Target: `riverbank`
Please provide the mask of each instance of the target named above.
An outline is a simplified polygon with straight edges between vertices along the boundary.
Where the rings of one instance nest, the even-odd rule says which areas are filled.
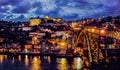
[[[0,53],[0,55],[7,55],[11,56],[9,55],[15,56],[22,55],[35,56],[48,56],[57,57],[61,58],[59,57],[63,58],[76,57],[80,57],[80,55],[76,55],[68,54],[59,54],[47,53],[21,53],[23,52],[12,53],[8,52],[10,53],[6,52],[2,52],[4,53]]]

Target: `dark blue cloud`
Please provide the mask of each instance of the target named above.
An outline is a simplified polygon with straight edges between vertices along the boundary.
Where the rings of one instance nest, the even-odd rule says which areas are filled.
[[[23,6],[19,6],[19,9],[18,7],[14,8],[11,12],[16,13],[28,13],[29,7]]]
[[[0,20],[3,19],[4,16],[7,16],[5,14],[1,14],[0,16]]]
[[[51,15],[52,19],[54,17],[62,17],[64,16],[60,16],[59,12],[60,8],[56,9],[48,13],[50,17]]]
[[[39,17],[43,16],[42,17],[46,15],[49,15],[51,17],[60,17],[68,20],[71,19],[69,20],[74,20],[79,19],[83,17],[96,17],[109,16],[109,15],[111,16],[120,15],[120,0],[108,0],[110,1],[106,0],[0,0],[0,14],[1,12],[0,18],[4,19],[17,20],[15,21],[20,20],[25,20],[29,18],[27,17],[34,17],[41,16]],[[1,16],[2,14],[2,18]]]
[[[63,16],[67,19],[65,20],[76,20],[76,18],[81,19],[78,14],[72,14],[70,15]],[[74,18],[73,19],[73,17],[74,17]]]
[[[13,5],[14,6],[22,2],[21,0],[0,0],[0,6]]]
[[[24,15],[21,15],[15,19],[19,20],[24,19],[26,17]]]
[[[15,6],[15,8],[10,12],[17,13],[28,13],[28,11],[31,7],[29,2],[25,3],[23,2]]]
[[[10,9],[7,7],[2,7],[4,6],[0,7],[0,12],[3,13],[1,12],[6,12]]]
[[[32,7],[35,8],[37,7],[42,8],[41,3],[42,2],[36,2],[32,4]]]
[[[55,9],[48,12],[46,12],[42,11],[42,7],[38,7],[35,12],[35,14],[39,16],[40,15],[44,15],[44,16],[48,15],[52,17],[52,18],[55,17],[60,17],[59,10],[60,12],[60,8]]]
[[[17,17],[15,18],[14,19],[13,21],[17,21],[15,20],[21,21],[26,21],[28,19],[22,14]]]
[[[41,3],[40,2],[36,2],[34,3],[33,3],[32,7],[35,8],[36,8],[35,13],[37,15],[43,14],[42,7]]]
[[[60,1],[56,0],[56,4],[59,6],[60,6],[68,5],[66,4],[70,2],[67,0],[62,1],[64,0],[58,0]]]
[[[13,17],[12,13],[11,15],[6,16],[6,19],[11,19],[9,18]]]

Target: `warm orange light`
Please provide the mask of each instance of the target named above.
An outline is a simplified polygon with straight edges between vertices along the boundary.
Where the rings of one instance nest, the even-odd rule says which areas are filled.
[[[92,29],[92,32],[95,32],[95,29]]]
[[[78,57],[73,59],[73,64],[75,65],[72,65],[73,69],[81,70],[83,63],[81,58]]]
[[[41,70],[41,62],[39,58],[38,57],[34,57],[32,61],[31,70]]]
[[[100,30],[100,33],[103,34],[105,33],[105,30]]]
[[[49,57],[48,55],[47,60],[50,64],[51,60],[50,55]]]
[[[18,58],[19,61],[21,61],[21,55],[19,55]]]
[[[25,55],[25,65],[28,66],[29,64],[29,62],[28,55]]]
[[[0,55],[0,63],[3,63],[4,56],[2,55]]]
[[[38,36],[33,36],[32,39],[32,44],[37,44],[39,41],[37,37]]]
[[[66,59],[64,58],[58,58],[58,60],[60,63],[58,65],[58,69],[61,70],[68,70],[68,66],[67,63],[68,63]]]
[[[47,19],[51,19],[50,18],[48,15],[44,17]]]
[[[30,24],[28,25],[32,26],[39,25],[41,23],[41,19],[39,18],[30,18],[29,21]]]
[[[65,46],[65,43],[63,42],[62,41],[61,46]]]

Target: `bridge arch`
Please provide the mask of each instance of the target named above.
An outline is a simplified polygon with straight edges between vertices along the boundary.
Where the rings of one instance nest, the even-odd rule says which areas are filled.
[[[103,59],[103,58],[100,47],[99,48],[100,44],[99,46],[99,40],[98,42],[99,35],[98,35],[94,33],[89,32],[84,29],[81,29],[81,30],[73,32],[73,43],[72,41],[74,48],[80,47],[84,48],[82,49],[88,52],[89,63],[90,62],[96,62],[96,63],[100,60],[98,59]]]

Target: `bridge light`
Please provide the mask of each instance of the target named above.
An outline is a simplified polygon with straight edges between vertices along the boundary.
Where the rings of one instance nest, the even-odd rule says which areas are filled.
[[[57,45],[61,47],[59,48],[65,48],[63,49],[67,48],[67,43],[65,42],[59,42],[59,45]]]

